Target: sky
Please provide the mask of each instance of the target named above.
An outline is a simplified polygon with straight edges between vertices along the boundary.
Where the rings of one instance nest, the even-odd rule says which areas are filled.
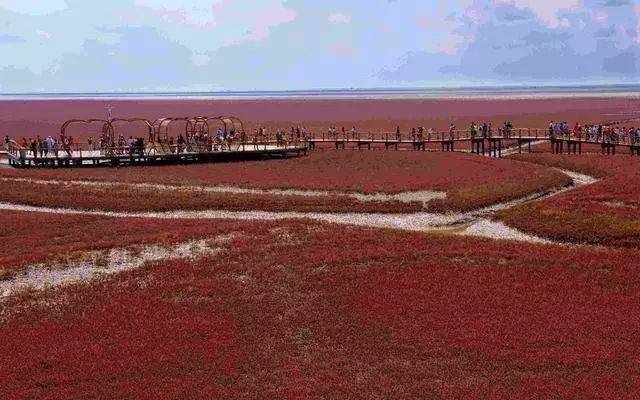
[[[409,88],[518,85],[640,84],[640,0],[315,0],[120,0],[98,1],[76,0],[0,0],[0,93],[23,93],[216,91],[289,90],[348,88]]]

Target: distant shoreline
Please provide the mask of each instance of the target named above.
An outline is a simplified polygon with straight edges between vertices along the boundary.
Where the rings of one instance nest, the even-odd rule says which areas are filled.
[[[236,91],[214,92],[147,92],[79,93],[0,93],[0,100],[63,100],[67,99],[80,100],[162,100],[166,99],[175,100],[258,100],[262,99],[305,100],[319,99],[323,100],[340,99],[402,100],[407,99],[463,99],[484,100],[533,99],[566,98],[640,98],[640,85],[612,85],[608,86],[504,87],[485,87],[421,89],[348,89],[283,91]]]

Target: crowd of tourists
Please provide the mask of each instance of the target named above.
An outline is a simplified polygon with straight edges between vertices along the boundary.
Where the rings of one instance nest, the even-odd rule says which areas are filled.
[[[296,127],[292,126],[287,135],[287,131],[280,129],[275,132],[275,142],[277,147],[285,147],[290,143],[298,143],[303,140],[307,140],[311,138],[310,131],[305,127]],[[265,127],[262,127],[254,129],[252,141],[256,146],[261,143],[266,143],[271,141],[269,130]]]
[[[207,131],[199,131],[189,135],[178,134],[177,138],[172,137],[166,138],[160,138],[161,144],[168,145],[172,152],[176,153],[193,152],[205,152],[231,150],[233,144],[239,142],[241,143],[246,142],[247,138],[244,130],[238,132],[234,129],[227,131],[219,128],[212,134]]]
[[[558,122],[550,121],[548,128],[548,133],[550,138],[560,138],[584,140],[591,142],[622,144],[628,144],[635,145],[640,144],[640,128],[628,127],[610,126],[598,124],[596,125],[581,125],[577,123],[572,127],[566,122]]]
[[[330,126],[327,131],[328,138],[338,138],[340,137],[346,139],[357,140],[359,137],[359,133],[354,125],[349,131],[343,126],[340,130],[335,126]]]
[[[406,134],[402,132],[401,127],[397,125],[395,133],[395,140],[400,141],[404,140],[408,138],[412,141],[428,141],[434,139],[442,139],[446,137],[445,133],[438,133],[432,128],[427,128],[423,126],[411,128]],[[356,140],[360,138],[358,131],[354,125],[350,130],[346,130],[344,126],[340,129],[334,126],[330,126],[326,133],[327,137],[331,139],[337,139]],[[474,122],[469,125],[469,137],[491,137],[494,133],[493,127],[491,122],[483,122],[481,125]],[[513,130],[513,126],[511,122],[505,121],[502,127],[498,127],[498,135],[504,137],[510,137]],[[448,139],[454,139],[458,138],[457,134],[458,132],[455,124],[451,123],[448,128]]]
[[[260,127],[253,130],[253,138],[248,138],[244,130],[237,132],[233,129],[228,131],[218,128],[213,134],[205,130],[188,135],[180,134],[176,137],[161,138],[159,145],[168,147],[172,153],[231,150],[233,143],[253,143],[256,149],[261,144],[274,142],[267,127]],[[572,126],[566,121],[550,121],[547,133],[550,138],[582,140],[597,143],[608,143],[634,145],[640,145],[640,128],[598,124],[590,125],[583,125],[576,123]],[[72,152],[78,150],[78,146],[73,137],[63,135],[58,139],[51,136],[44,138],[38,135],[33,138],[22,138],[18,145],[35,158],[59,157],[60,153],[71,156]],[[90,136],[83,150],[99,150],[101,154],[132,155],[144,155],[146,143],[144,137],[125,136],[121,134],[115,138],[107,135],[102,135],[96,144]],[[444,139],[448,135],[448,139],[456,139],[460,132],[452,122],[446,132],[438,133],[432,128],[414,127],[404,134],[398,125],[395,132],[395,139],[401,141],[408,137],[411,141],[429,141],[433,139]],[[275,144],[279,147],[311,139],[311,133],[305,126],[291,127],[289,131],[278,129],[275,133]],[[468,138],[484,138],[493,137],[495,133],[492,123],[486,121],[482,123],[471,122],[468,129]],[[345,127],[330,126],[327,131],[327,138],[353,140],[361,139],[359,131],[353,125],[349,130]],[[497,137],[510,138],[515,128],[510,121],[505,121],[497,130]],[[11,138],[5,135],[5,145],[9,145]]]
[[[58,158],[61,150],[67,155],[71,155],[71,150],[74,145],[74,141],[72,137],[64,138],[66,140],[59,140],[50,136],[43,138],[39,134],[34,138],[29,138],[23,137],[19,143],[20,147],[33,156],[33,158]],[[12,141],[8,135],[5,138],[5,145],[8,145]]]
[[[102,155],[126,155],[124,154],[144,156],[145,147],[145,141],[143,137],[135,137],[131,136],[127,139],[121,133],[116,140],[106,135],[102,135],[96,144],[91,136],[87,140],[87,150],[99,150]]]

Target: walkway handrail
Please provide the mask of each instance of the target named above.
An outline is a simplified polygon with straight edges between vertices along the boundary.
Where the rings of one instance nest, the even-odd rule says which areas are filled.
[[[26,149],[13,140],[9,140],[9,142],[4,144],[7,151],[7,153],[16,158],[19,158],[24,157],[24,151],[26,151]]]
[[[296,140],[292,141],[284,140],[262,140],[255,142],[251,140],[244,141],[214,141],[210,143],[170,144],[166,142],[148,143],[141,147],[137,145],[129,146],[101,146],[96,143],[75,143],[71,146],[60,146],[55,149],[48,149],[46,153],[37,148],[35,157],[33,157],[33,150],[19,146],[16,142],[12,141],[7,145],[9,154],[16,158],[25,157],[40,159],[90,158],[97,157],[138,157],[155,156],[163,154],[204,154],[214,152],[248,152],[254,150],[269,150],[273,145],[277,149],[297,149],[301,147],[308,147],[308,143]]]

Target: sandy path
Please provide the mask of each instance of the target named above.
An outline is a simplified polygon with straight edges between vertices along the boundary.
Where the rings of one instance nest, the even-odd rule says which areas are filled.
[[[570,171],[560,170],[572,178],[574,185],[557,190],[535,194],[519,199],[493,205],[473,212],[440,214],[424,212],[408,214],[348,213],[279,212],[257,211],[229,211],[219,210],[185,211],[179,210],[167,212],[135,212],[137,213],[39,207],[5,203],[0,203],[0,210],[86,215],[126,218],[181,219],[212,219],[259,220],[310,219],[325,222],[379,228],[397,229],[411,231],[428,231],[449,229],[466,225],[475,225],[462,232],[468,235],[498,239],[519,240],[538,243],[547,242],[542,239],[513,230],[500,223],[489,221],[488,217],[496,212],[528,202],[553,196],[579,186],[595,183],[595,178]],[[174,190],[181,187],[175,186],[140,184],[129,184],[154,188]],[[111,183],[76,181],[70,182],[83,185],[112,185]],[[65,184],[64,182],[50,181],[24,180],[26,181],[49,184]],[[245,189],[222,187],[222,190],[243,190],[252,191],[255,189]],[[307,191],[275,191],[279,193],[300,192],[308,193]],[[312,195],[323,195],[328,192],[318,193],[311,191]],[[418,198],[425,199],[419,194],[412,199]],[[219,187],[210,187],[211,190],[219,190]],[[411,197],[404,192],[405,200]]]
[[[227,211],[221,210],[150,212],[113,212],[105,211],[39,207],[5,203],[0,203],[0,210],[49,213],[73,215],[87,215],[124,218],[181,219],[211,219],[268,221],[292,219],[308,219],[330,223],[423,232],[456,228],[473,223],[485,218],[498,211],[554,194],[561,191],[550,192],[531,195],[524,198],[508,202],[496,204],[473,212],[440,214],[423,212],[408,214],[348,213],[273,212],[263,211]],[[484,224],[485,229],[479,230],[471,230],[466,234],[483,237],[500,238],[494,233],[489,233],[487,229],[488,224],[494,224],[487,220]],[[517,235],[510,233],[506,238],[540,243],[541,239],[530,236],[523,233]],[[502,227],[497,231],[505,231]]]
[[[560,170],[574,180],[573,186],[545,193],[532,195],[522,199],[497,204],[474,212],[441,214],[423,213],[390,215],[386,214],[355,214],[250,211],[244,212],[220,211],[186,211],[135,213],[111,212],[39,207],[0,203],[0,210],[80,215],[90,215],[121,218],[193,219],[275,220],[294,219],[309,219],[331,223],[422,232],[448,232],[452,234],[504,240],[521,241],[529,243],[567,245],[533,236],[509,227],[501,222],[492,221],[488,217],[498,211],[528,202],[550,197],[577,187],[598,182],[595,178],[570,171]],[[98,279],[102,277],[142,267],[145,263],[167,259],[196,257],[221,251],[220,245],[231,239],[234,235],[226,235],[213,239],[192,241],[171,246],[150,245],[126,249],[112,249],[107,251],[87,252],[78,260],[71,261],[64,265],[43,263],[29,267],[26,271],[10,280],[0,282],[0,299],[7,298],[21,291],[33,289],[38,290]]]
[[[339,196],[352,198],[361,202],[394,201],[410,203],[415,202],[422,202],[424,207],[431,200],[447,198],[445,192],[426,190],[401,192],[392,194],[382,193],[364,194],[366,193],[352,192],[283,189],[255,189],[224,185],[208,186],[187,186],[141,183],[129,183],[74,180],[65,181],[55,180],[42,180],[26,178],[12,178],[2,177],[0,182],[19,182],[54,186],[71,185],[95,187],[127,187],[133,189],[149,189],[161,191],[191,191],[215,193],[271,195],[283,196],[324,197]]]
[[[11,297],[20,292],[28,290],[40,290],[99,279],[107,276],[142,267],[146,263],[172,259],[189,259],[218,253],[223,250],[222,245],[232,239],[236,235],[222,235],[214,238],[190,241],[169,246],[153,245],[85,252],[74,258],[67,261],[54,261],[41,263],[30,266],[10,280],[0,281],[0,299]]]

